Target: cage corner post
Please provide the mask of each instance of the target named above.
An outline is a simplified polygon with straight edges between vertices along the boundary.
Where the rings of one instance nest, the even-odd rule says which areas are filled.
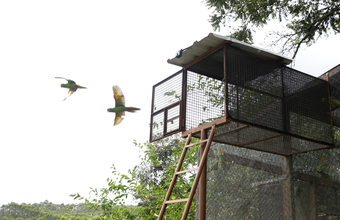
[[[180,113],[180,121],[179,123],[180,131],[182,131],[182,132],[186,130],[186,111],[187,93],[187,70],[188,69],[184,68],[182,70],[182,87],[181,96]]]
[[[310,219],[313,220],[317,220],[318,218],[317,219],[316,202],[316,183],[315,181],[311,181],[313,182],[309,183],[309,203],[310,215]]]
[[[227,65],[227,54],[228,46],[225,42],[223,50],[223,68],[224,86],[224,117],[227,118],[228,116],[228,83],[227,78],[228,72]]]
[[[207,161],[206,159],[203,165],[203,168],[200,179],[199,184],[199,220],[205,220],[206,218],[206,180],[207,172],[206,174],[207,165]],[[206,129],[202,129],[201,132],[201,140],[205,140],[207,137],[207,131]],[[202,143],[201,146],[201,151],[200,157],[202,162],[203,153],[205,149],[206,143]]]
[[[282,193],[283,191],[283,212],[284,220],[294,220],[293,204],[294,202],[293,197],[294,193],[293,188],[294,190],[293,184],[292,177],[291,173],[293,166],[292,156],[282,156],[282,172],[283,182],[282,186],[283,188]]]

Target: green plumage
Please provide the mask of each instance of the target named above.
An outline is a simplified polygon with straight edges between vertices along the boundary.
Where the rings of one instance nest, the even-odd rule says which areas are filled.
[[[112,86],[113,90],[115,102],[115,106],[117,107],[107,109],[108,112],[112,112],[116,113],[116,115],[114,125],[117,125],[125,118],[121,117],[125,115],[125,111],[131,112],[135,112],[136,110],[140,110],[139,108],[131,107],[125,107],[125,98],[121,90],[118,86]]]
[[[110,108],[106,109],[109,111],[107,112],[111,112],[120,113],[126,111],[131,112],[135,112],[136,110],[140,110],[139,108],[131,107],[119,106],[114,108]]]
[[[73,80],[62,78],[64,77],[54,77],[58,79],[63,79],[67,80],[68,83],[66,84],[61,84],[62,89],[63,88],[65,88],[69,89],[68,93],[69,95],[68,97],[74,93],[76,90],[77,92],[78,87],[80,89],[85,89],[87,88],[76,84]],[[65,100],[67,97],[64,99]]]

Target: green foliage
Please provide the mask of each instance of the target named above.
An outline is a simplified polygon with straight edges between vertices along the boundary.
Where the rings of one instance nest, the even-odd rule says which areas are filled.
[[[168,102],[173,103],[173,102],[177,101],[180,101],[181,97],[175,90],[170,91],[172,92],[168,92],[164,93],[164,96],[169,96],[170,97],[174,96],[175,100],[175,101],[174,100],[171,100]]]
[[[113,165],[112,170],[113,178],[108,178],[107,181],[108,186],[99,190],[91,188],[89,199],[77,194],[70,195],[75,199],[80,200],[84,200],[85,204],[94,210],[102,212],[100,217],[110,219],[143,219],[152,220],[157,218],[159,212],[165,197],[185,143],[183,139],[180,139],[178,135],[174,135],[151,144],[147,142],[142,144],[134,142],[135,146],[141,150],[141,163],[135,167],[126,174],[119,173]],[[188,174],[177,178],[177,182],[171,195],[171,199],[188,198],[195,174]],[[184,203],[169,205],[165,213],[165,219],[180,219],[184,208]],[[186,158],[181,169],[189,169],[197,165],[197,158],[198,146],[194,146],[188,150]],[[135,200],[138,204],[137,206],[128,206],[124,203],[129,196]],[[195,198],[189,213],[189,219],[195,218]],[[197,142],[197,138],[192,141]]]
[[[96,216],[99,216],[99,213],[94,212],[88,207],[84,204],[66,204],[68,205],[60,204],[54,204],[47,201],[42,202],[38,204],[37,203],[33,204],[24,204],[26,203],[18,204],[13,202],[9,204],[0,207],[0,220],[20,220],[24,219],[35,220],[51,220],[68,219],[77,220],[90,219]],[[69,210],[72,209],[72,211]]]
[[[327,36],[331,32],[337,35],[340,31],[340,2],[333,0],[318,1],[310,0],[300,0],[298,1],[284,0],[205,0],[207,7],[214,10],[213,15],[210,16],[210,22],[215,30],[219,30],[221,25],[224,25],[228,22],[240,21],[241,25],[229,36],[248,43],[252,43],[252,33],[255,31],[248,27],[257,28],[261,28],[273,19],[281,22],[285,19],[287,30],[271,33],[278,37],[272,42],[273,46],[279,42],[283,42],[281,52],[285,52],[294,51],[293,57],[294,59],[301,45],[304,44],[308,46],[312,45],[321,36]]]

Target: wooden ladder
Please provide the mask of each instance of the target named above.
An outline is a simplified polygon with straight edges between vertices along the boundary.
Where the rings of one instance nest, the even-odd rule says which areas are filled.
[[[158,216],[158,220],[162,220],[167,204],[174,203],[185,202],[187,203],[184,210],[182,217],[182,220],[186,220],[186,219],[188,215],[191,204],[202,172],[205,167],[207,157],[212,141],[215,131],[215,124],[213,124],[211,128],[211,131],[209,136],[207,140],[205,137],[201,137],[201,141],[198,142],[193,144],[190,144],[191,138],[191,133],[189,133],[186,143],[184,147],[179,161],[173,177],[171,182],[167,193]],[[170,197],[178,176],[180,174],[187,173],[185,172],[196,171],[194,170],[198,170],[195,178],[188,198],[184,199],[173,200],[169,200]],[[203,152],[201,152],[201,158],[199,166],[195,168],[187,170],[181,171],[180,170],[182,166],[185,156],[187,152],[188,148],[202,143],[206,143],[205,148]]]

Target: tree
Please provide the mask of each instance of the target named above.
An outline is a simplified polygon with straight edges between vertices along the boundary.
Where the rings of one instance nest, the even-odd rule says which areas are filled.
[[[180,139],[178,135],[174,135],[152,143],[145,142],[144,144],[134,142],[135,146],[142,150],[142,160],[140,164],[136,166],[126,174],[122,174],[116,171],[114,164],[112,167],[113,178],[107,178],[108,187],[99,189],[91,188],[89,199],[77,194],[70,195],[77,200],[84,200],[85,204],[95,210],[100,211],[103,218],[118,219],[146,219],[151,220],[156,219],[161,207],[168,189],[176,167],[182,152],[185,143],[184,139]],[[183,175],[177,179],[177,182],[171,196],[171,200],[188,197],[195,175],[193,174]],[[165,215],[165,219],[180,219],[185,205],[186,204],[180,203],[168,205]],[[181,169],[189,169],[197,165],[198,146],[194,146],[188,150],[186,158]],[[129,206],[125,204],[125,200],[130,196],[139,204],[136,206]],[[190,219],[195,219],[195,200],[193,200],[189,215]],[[192,142],[196,142],[199,140],[194,138]]]
[[[54,204],[46,200],[44,202],[31,204],[24,204],[26,203],[18,204],[13,202],[9,204],[0,206],[0,219],[6,219],[11,220],[9,219],[18,220],[22,219],[35,220],[59,220],[62,218],[67,219],[78,220],[94,218],[95,215],[99,217],[99,213],[94,213],[89,207],[84,204],[66,204],[68,205],[60,204]],[[68,210],[72,207],[72,211]]]
[[[254,28],[261,28],[273,19],[281,22],[285,20],[287,29],[279,32],[274,32],[270,33],[276,38],[269,44],[273,46],[282,43],[281,50],[283,54],[293,51],[293,60],[302,45],[310,46],[318,40],[322,36],[326,36],[330,33],[338,34],[340,31],[340,2],[337,0],[325,0],[323,1],[311,0],[226,0],[204,0],[208,8],[214,9],[213,15],[211,15],[209,20],[215,30],[219,30],[221,26],[230,21],[240,21],[241,25],[233,32],[231,32],[229,36],[248,43],[253,43],[253,38]]]

